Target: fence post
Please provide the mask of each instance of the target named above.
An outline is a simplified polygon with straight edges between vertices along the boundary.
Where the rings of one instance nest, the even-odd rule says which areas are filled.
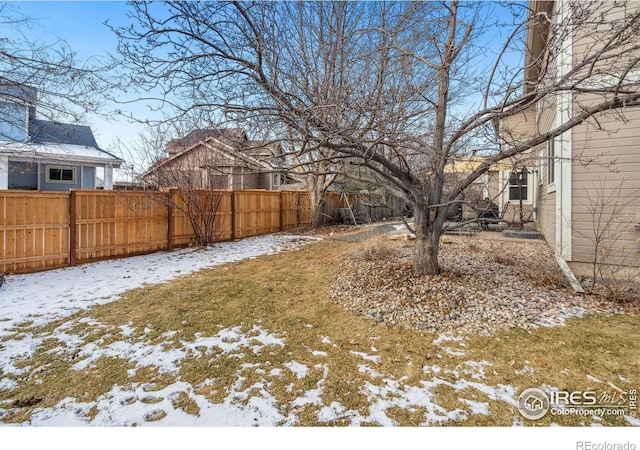
[[[236,239],[236,191],[232,189],[231,194],[230,202],[231,204],[231,239],[232,241]]]
[[[284,196],[284,192],[280,190],[279,195],[279,209],[280,207],[279,214],[279,218],[280,224],[279,229],[280,231],[284,231],[284,210],[283,206],[284,202],[283,198]]]
[[[175,232],[174,213],[174,190],[170,188],[166,196],[168,196],[167,203],[167,251],[173,251],[173,245]]]
[[[77,232],[76,225],[77,219],[76,215],[77,213],[77,198],[75,190],[70,190],[69,205],[69,262],[70,266],[76,266],[76,244]]]
[[[296,227],[300,226],[301,219],[300,218],[302,215],[302,202],[300,198],[300,191],[296,191]]]

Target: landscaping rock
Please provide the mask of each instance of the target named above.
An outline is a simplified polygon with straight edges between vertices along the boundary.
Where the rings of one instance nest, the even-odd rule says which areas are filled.
[[[597,297],[575,294],[567,283],[550,250],[544,241],[527,240],[515,241],[487,240],[451,235],[451,243],[440,248],[441,275],[435,276],[415,276],[412,272],[412,245],[399,241],[392,241],[393,257],[369,261],[358,259],[357,252],[347,256],[341,263],[340,273],[334,283],[332,294],[334,301],[350,311],[386,325],[399,325],[413,330],[437,333],[447,332],[464,334],[469,333],[490,334],[500,329],[515,328],[530,329],[540,326],[560,325],[568,318],[595,312],[616,313],[622,310],[614,303],[605,301]]]

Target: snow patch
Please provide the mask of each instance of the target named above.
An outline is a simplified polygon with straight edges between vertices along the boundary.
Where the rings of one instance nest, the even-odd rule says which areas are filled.
[[[298,361],[290,361],[292,362],[285,363],[284,366],[293,372],[296,376],[299,379],[303,378],[307,376],[309,372],[309,368],[305,365],[297,362]]]
[[[373,362],[377,364],[380,364],[381,360],[381,356],[377,355],[372,356],[362,352],[359,352],[351,350],[350,349],[349,353],[360,357],[366,360]]]

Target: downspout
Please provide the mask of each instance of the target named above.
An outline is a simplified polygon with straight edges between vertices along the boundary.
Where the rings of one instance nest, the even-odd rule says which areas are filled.
[[[555,256],[558,263],[575,292],[582,293],[583,289],[566,262],[572,260],[572,129],[566,131],[559,136],[559,147],[556,156],[555,167],[557,188],[556,193],[556,237]],[[569,27],[562,43],[557,62],[557,80],[562,79],[572,70],[573,45],[572,31]],[[572,91],[564,91],[558,93],[556,97],[556,128],[570,120],[572,116]],[[557,21],[565,26],[569,26],[572,10],[571,0],[559,0],[556,2],[557,8]]]
[[[573,290],[577,293],[584,293],[584,290],[577,279],[564,259],[556,253],[555,258],[557,263],[560,268],[570,284]]]

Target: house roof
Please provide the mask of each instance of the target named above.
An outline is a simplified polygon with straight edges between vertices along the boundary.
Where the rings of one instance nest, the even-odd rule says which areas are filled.
[[[122,163],[122,159],[104,150],[100,149],[90,127],[83,125],[63,123],[36,119],[30,122],[30,141],[35,144],[45,144],[45,148],[54,148],[61,145],[68,150],[72,148],[76,155],[80,156],[84,154],[89,157],[97,157],[103,159],[119,161],[118,166]],[[81,150],[83,146],[88,150]]]
[[[24,104],[29,108],[28,127],[29,138],[27,142],[8,142],[0,146],[0,154],[8,154],[16,158],[43,159],[51,159],[78,162],[110,163],[115,167],[119,167],[124,160],[99,148],[90,126],[35,119],[36,112],[35,108],[38,98],[38,90],[34,87],[13,82],[0,77],[0,100]]]
[[[227,129],[207,128],[193,131],[183,138],[171,140],[167,145],[167,152],[169,156],[160,159],[151,165],[143,177],[165,165],[180,158],[201,146],[220,152],[231,160],[235,160],[246,166],[259,170],[273,170],[272,166],[261,156],[268,152],[270,157],[276,156],[277,144],[270,141],[249,141],[244,129],[232,128]]]
[[[94,136],[89,126],[54,122],[37,119],[30,122],[30,136],[32,142],[37,143],[68,144],[99,148]]]
[[[197,129],[192,131],[184,137],[171,140],[167,143],[167,152],[170,154],[179,153],[191,148],[198,143],[203,142],[210,138],[217,139],[226,138],[225,140],[230,142],[239,144],[248,140],[245,132],[243,129],[235,128],[205,128],[203,129]]]
[[[47,159],[59,161],[80,162],[89,162],[101,164],[110,163],[117,168],[124,162],[119,158],[96,147],[90,147],[82,145],[45,143],[25,143],[15,142],[0,147],[0,154],[8,154],[16,158],[43,159]]]

